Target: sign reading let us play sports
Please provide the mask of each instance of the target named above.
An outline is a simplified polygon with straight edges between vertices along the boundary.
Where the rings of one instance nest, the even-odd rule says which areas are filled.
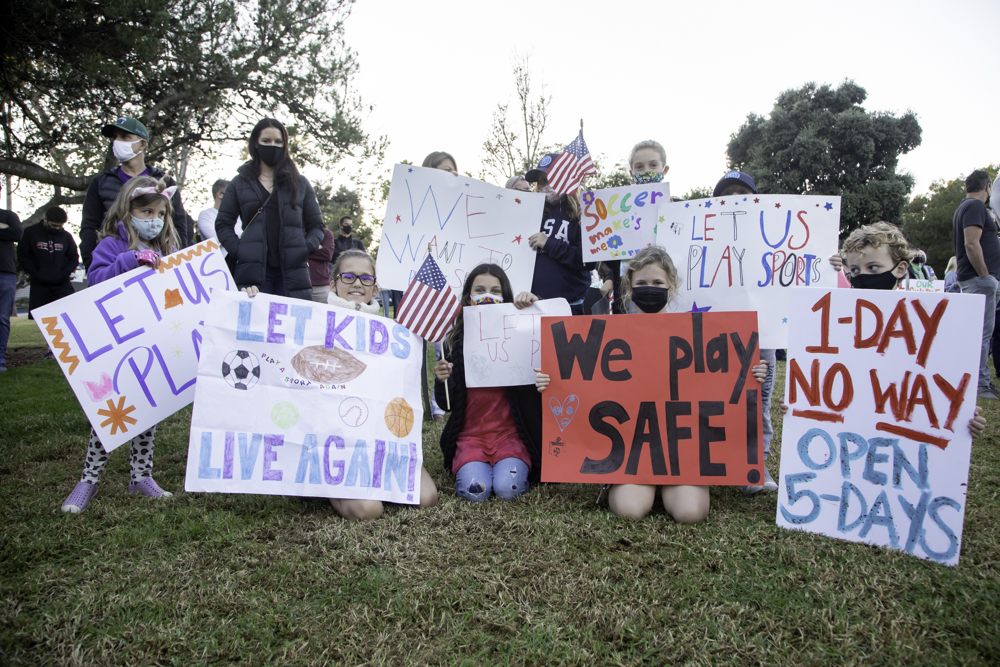
[[[542,372],[550,375],[550,384],[543,394],[543,450],[541,480],[547,482],[620,483],[672,485],[742,485],[758,483],[763,477],[762,424],[760,417],[760,386],[750,372],[759,359],[755,313],[715,313],[652,314],[578,317],[546,317],[542,319]]]

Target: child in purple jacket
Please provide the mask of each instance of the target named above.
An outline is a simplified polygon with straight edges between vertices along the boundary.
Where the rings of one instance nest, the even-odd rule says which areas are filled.
[[[171,254],[179,244],[171,218],[171,199],[176,188],[166,188],[164,183],[149,177],[134,177],[126,183],[106,216],[88,273],[88,284],[93,285],[137,268],[141,265],[157,268],[161,255]],[[153,444],[156,425],[131,440],[131,480],[127,493],[157,498],[171,498],[172,494],[161,489],[151,477]],[[62,506],[62,511],[75,514],[82,512],[95,494],[100,477],[109,457],[93,428],[81,478]]]

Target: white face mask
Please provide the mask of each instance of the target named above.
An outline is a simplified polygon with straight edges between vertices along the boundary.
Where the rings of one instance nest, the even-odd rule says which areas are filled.
[[[133,152],[133,145],[139,141],[132,142],[117,140],[113,141],[113,153],[118,160],[122,162],[126,162],[139,155],[142,151],[138,153]]]
[[[131,215],[131,223],[133,228],[141,239],[148,241],[154,239],[162,230],[164,225],[164,221],[158,218],[146,219],[142,219]]]

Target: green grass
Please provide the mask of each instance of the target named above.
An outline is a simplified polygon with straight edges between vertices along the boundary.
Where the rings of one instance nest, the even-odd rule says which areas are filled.
[[[698,525],[675,525],[659,506],[643,521],[628,524],[595,503],[596,488],[582,485],[542,485],[515,502],[475,505],[459,499],[442,467],[437,425],[425,424],[424,461],[440,489],[440,506],[426,511],[390,506],[381,520],[362,525],[341,521],[326,501],[266,496],[185,494],[183,488],[190,408],[165,421],[156,439],[156,480],[178,496],[163,502],[126,497],[128,465],[126,452],[114,453],[91,508],[77,517],[60,514],[59,506],[79,476],[89,427],[54,361],[0,374],[3,408],[0,433],[0,491],[4,520],[0,552],[0,663],[19,665],[395,664],[543,665],[720,664],[729,665],[826,664],[996,664],[1000,659],[1000,530],[995,519],[1000,511],[1000,405],[986,405],[990,431],[974,445],[961,563],[952,569],[896,552],[776,528],[774,493],[745,498],[737,488],[713,488],[710,518]],[[778,473],[778,438],[768,467]]]
[[[22,347],[45,347],[47,346],[44,338],[36,323],[25,316],[11,317],[10,324],[11,328],[8,346],[13,348]]]

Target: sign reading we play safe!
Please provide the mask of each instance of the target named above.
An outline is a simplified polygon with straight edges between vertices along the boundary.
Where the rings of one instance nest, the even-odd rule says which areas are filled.
[[[542,372],[550,375],[550,383],[543,395],[543,454],[541,479],[545,482],[681,485],[742,485],[759,483],[763,476],[761,390],[750,369],[759,362],[757,323],[755,312],[721,313],[650,314],[579,317],[546,317],[542,319]]]

